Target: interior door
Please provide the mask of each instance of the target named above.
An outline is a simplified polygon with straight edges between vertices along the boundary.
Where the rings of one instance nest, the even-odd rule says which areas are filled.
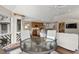
[[[65,23],[63,22],[61,23],[59,23],[59,32],[65,32]]]

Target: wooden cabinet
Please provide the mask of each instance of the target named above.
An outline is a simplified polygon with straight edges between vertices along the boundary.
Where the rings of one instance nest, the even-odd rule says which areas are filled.
[[[32,28],[42,28],[43,27],[43,23],[41,22],[32,22]]]

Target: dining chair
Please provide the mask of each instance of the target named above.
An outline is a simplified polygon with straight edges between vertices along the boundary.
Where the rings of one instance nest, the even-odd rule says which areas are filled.
[[[47,30],[46,43],[47,41],[47,48],[50,49],[51,47],[50,48],[51,44],[53,49],[54,48],[55,49],[57,44],[56,41],[56,30]]]
[[[47,30],[47,38],[50,38],[48,39],[46,40],[48,41],[56,40],[56,30]]]
[[[20,47],[23,52],[24,47],[22,46],[25,45],[21,42],[26,39],[27,39],[28,42],[30,40],[27,38],[31,38],[30,35],[30,30],[26,30],[22,32],[21,31],[21,35],[20,46]]]
[[[26,40],[24,39],[30,38],[30,30],[26,30],[22,32],[21,33],[21,40]]]

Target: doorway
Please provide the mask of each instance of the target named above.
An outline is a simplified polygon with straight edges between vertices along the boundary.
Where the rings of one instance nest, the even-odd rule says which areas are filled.
[[[61,23],[59,23],[59,32],[65,32],[65,23],[63,22]]]
[[[40,30],[42,29],[43,25],[43,23],[41,22],[32,22],[32,30],[33,28],[32,32],[32,36],[35,36],[40,37]]]

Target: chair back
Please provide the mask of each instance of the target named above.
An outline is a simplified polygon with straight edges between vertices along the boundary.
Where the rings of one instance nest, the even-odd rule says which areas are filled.
[[[30,31],[28,30],[24,30],[26,31],[21,32],[21,35],[20,46],[22,52],[24,48],[23,46],[25,45],[22,41],[26,39],[30,38]]]
[[[40,37],[46,37],[46,33],[45,30],[41,30],[40,35]]]
[[[24,39],[30,38],[30,31],[28,30],[24,30],[26,31],[21,32],[21,40],[26,40]]]
[[[56,38],[56,30],[47,30],[47,38],[49,38],[55,40]]]

